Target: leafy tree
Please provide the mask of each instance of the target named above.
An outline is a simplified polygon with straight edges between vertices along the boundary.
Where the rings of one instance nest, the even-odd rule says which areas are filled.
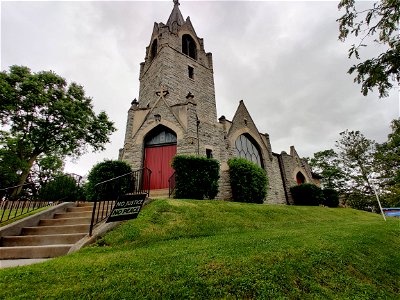
[[[366,138],[360,131],[349,131],[347,130],[340,133],[340,139],[336,142],[336,146],[339,150],[338,155],[341,165],[342,170],[345,172],[349,190],[353,190],[356,189],[362,193],[371,194],[373,193],[372,183],[370,178],[373,174],[374,170],[374,164],[375,142]]]
[[[24,184],[34,163],[43,154],[50,156],[78,156],[83,154],[90,145],[95,151],[104,149],[104,144],[109,142],[109,136],[115,129],[105,112],[101,112],[96,116],[90,98],[86,96],[83,87],[75,83],[67,84],[66,80],[51,71],[44,71],[33,74],[29,68],[22,66],[11,66],[8,72],[4,71],[0,73],[0,125],[8,129],[7,133],[1,131],[2,146],[9,151],[13,152],[18,159],[25,164],[17,183]]]
[[[78,198],[81,196],[80,189],[76,180],[72,177],[68,175],[61,175],[52,179],[42,186],[42,187],[39,191],[39,199],[49,201],[71,201],[82,200]]]
[[[324,188],[335,189],[340,190],[343,188],[345,175],[340,167],[340,162],[337,153],[332,149],[321,151],[315,153],[311,159],[308,159],[308,162],[313,172],[318,174],[322,176],[321,183]]]
[[[400,80],[400,38],[399,30],[400,8],[400,0],[384,0],[376,2],[370,8],[364,9],[360,9],[361,3],[354,0],[341,0],[338,6],[339,10],[344,9],[346,13],[337,20],[339,24],[339,39],[344,42],[350,34],[360,39],[359,44],[353,44],[349,50],[349,58],[353,56],[360,60],[359,51],[361,47],[365,47],[368,39],[372,40],[372,43],[380,45],[383,53],[352,66],[347,72],[351,74],[356,71],[357,74],[354,81],[362,84],[361,92],[364,96],[375,87],[378,88],[380,98],[388,96],[389,91],[393,86],[393,82],[399,84]]]
[[[0,143],[0,201],[5,196],[9,197],[13,191],[6,188],[12,187],[17,185],[18,181],[19,174],[21,174],[23,169],[24,171],[27,167],[27,164],[22,160],[16,154],[12,149],[14,145],[10,141],[9,145],[3,145],[3,143]]]
[[[400,119],[393,120],[391,125],[392,131],[388,136],[388,141],[377,146],[377,150],[375,156],[376,164],[379,169],[380,179],[380,187],[385,191],[384,196],[384,200],[388,206],[400,206]]]
[[[57,156],[51,155],[47,155],[41,154],[38,158],[32,167],[30,177],[31,177],[31,181],[38,182],[42,185],[46,184],[46,183],[55,178],[62,175],[63,171],[64,163],[62,158]]]

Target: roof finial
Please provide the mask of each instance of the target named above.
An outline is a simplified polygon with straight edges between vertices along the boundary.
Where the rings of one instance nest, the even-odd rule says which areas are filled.
[[[180,5],[179,0],[173,0],[175,6],[176,5]]]

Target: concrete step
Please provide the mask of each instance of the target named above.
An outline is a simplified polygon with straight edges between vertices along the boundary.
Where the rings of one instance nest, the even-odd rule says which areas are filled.
[[[94,204],[94,202],[79,202],[78,204],[77,202],[77,207],[92,207]]]
[[[78,218],[72,218],[52,219],[44,219],[40,220],[39,225],[40,226],[52,226],[71,225],[86,224],[90,224],[91,222],[91,217],[87,217],[81,218],[82,217]]]
[[[8,236],[2,237],[1,241],[2,243],[2,247],[29,246],[49,245],[64,244],[74,244],[81,239],[86,236],[86,233],[75,233],[73,234],[63,234],[41,235],[37,235],[15,236]]]
[[[34,258],[48,258],[66,255],[70,249],[74,244],[61,244],[59,245],[54,245],[32,246],[5,247],[0,247],[0,259],[13,259]]]
[[[93,204],[92,206],[88,206],[76,207],[67,208],[67,213],[72,212],[92,212],[93,208]],[[100,209],[107,209],[107,207],[110,211],[114,205],[114,203],[110,203],[109,205],[100,205],[97,206],[96,209],[97,210],[99,206],[102,208]]]
[[[91,217],[92,213],[92,211],[84,211],[82,212],[73,212],[61,213],[57,213],[54,215],[54,219],[72,218],[86,218]]]
[[[67,212],[90,212],[94,209],[93,208],[92,206],[85,206],[81,207],[73,207],[67,208]]]
[[[89,231],[90,224],[77,224],[75,225],[53,226],[42,226],[28,227],[24,227],[21,234],[24,235],[46,235],[57,234],[78,233],[88,233]]]
[[[1,238],[0,253],[0,260],[49,258],[67,254],[71,247],[88,234],[92,215],[93,203],[80,203],[73,207],[69,207],[66,212],[60,211],[54,214],[53,218],[49,219],[50,215],[40,220],[37,226],[26,227],[22,227],[20,236],[11,236],[12,233]],[[114,203],[110,202],[106,206],[100,205],[96,210],[96,215],[105,216],[107,212],[111,212]],[[37,224],[37,220],[35,222],[31,224]]]
[[[169,189],[158,189],[154,190],[150,190],[150,198],[168,198],[169,196]]]

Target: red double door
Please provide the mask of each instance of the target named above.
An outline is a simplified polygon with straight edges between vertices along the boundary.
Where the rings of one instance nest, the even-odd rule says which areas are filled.
[[[176,153],[177,145],[169,145],[165,146],[147,147],[145,149],[145,153],[144,166],[151,170],[150,190],[157,189],[163,189],[168,188],[168,180],[172,175],[174,171],[171,166],[171,162]]]

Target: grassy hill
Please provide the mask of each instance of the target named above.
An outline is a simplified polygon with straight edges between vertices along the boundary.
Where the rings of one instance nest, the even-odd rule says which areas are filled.
[[[380,215],[349,209],[334,209],[319,207],[275,206],[214,201],[158,200],[145,207],[137,220],[127,221],[93,245],[76,253],[40,264],[10,269],[0,269],[0,299],[24,298],[31,299],[46,298],[69,299],[207,299],[211,298],[308,299],[400,299],[400,220],[390,219],[385,223]]]

